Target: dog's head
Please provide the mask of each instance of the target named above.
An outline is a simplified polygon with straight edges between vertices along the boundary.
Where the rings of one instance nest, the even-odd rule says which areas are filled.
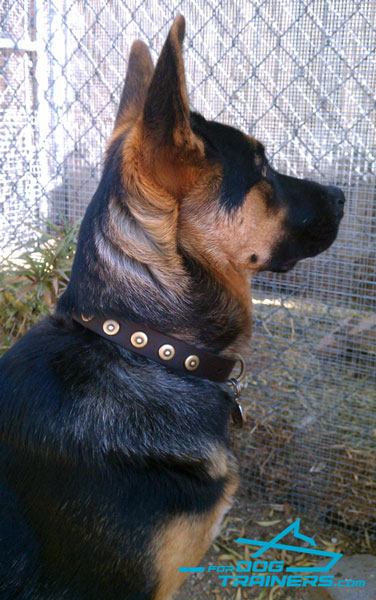
[[[138,305],[144,318],[151,321],[150,301],[164,322],[158,308],[164,297],[164,314],[172,310],[172,303],[179,307],[183,329],[192,328],[182,314],[198,315],[197,304],[201,302],[201,315],[212,310],[218,318],[208,317],[206,327],[223,327],[225,310],[238,325],[230,328],[233,332],[249,321],[249,277],[262,270],[287,271],[303,258],[314,256],[329,247],[335,239],[343,213],[344,197],[340,189],[279,174],[268,164],[263,145],[255,139],[232,127],[207,120],[189,109],[181,47],[183,42],[185,26],[183,16],[175,19],[154,70],[148,48],[140,40],[133,44],[125,83],[113,133],[109,143],[102,180],[84,219],[72,279],[85,277],[87,281],[86,297],[76,295],[70,305],[77,310],[124,311],[125,294],[121,287],[127,280],[128,311],[135,312],[135,294],[138,289]],[[215,305],[212,289],[223,299]],[[122,299],[109,305],[110,299],[121,295]],[[90,239],[94,244],[90,257]]]

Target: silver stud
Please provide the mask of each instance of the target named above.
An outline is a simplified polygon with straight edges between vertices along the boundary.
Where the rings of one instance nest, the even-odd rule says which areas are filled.
[[[137,348],[142,348],[147,345],[148,341],[148,337],[145,332],[140,331],[136,331],[138,332],[133,333],[130,339],[132,345]]]
[[[160,358],[167,361],[173,358],[175,354],[175,350],[173,346],[169,344],[164,344],[159,348],[158,353]]]
[[[81,320],[85,322],[87,322],[91,321],[94,317],[94,315],[85,316],[82,312],[81,315]]]
[[[191,355],[187,357],[184,364],[185,364],[185,368],[190,371],[196,370],[199,365],[200,361],[198,356],[194,355]]]
[[[114,320],[106,320],[103,324],[102,328],[104,332],[108,335],[115,335],[119,332],[120,328],[120,326],[118,322]]]

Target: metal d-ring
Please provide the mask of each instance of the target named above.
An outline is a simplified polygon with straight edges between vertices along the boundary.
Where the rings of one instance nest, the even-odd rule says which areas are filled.
[[[232,379],[235,379],[237,383],[238,382],[242,381],[245,375],[246,371],[246,364],[244,358],[239,354],[235,354],[236,362],[240,362],[240,371],[238,375],[237,376],[233,376]]]
[[[226,381],[227,385],[231,386],[233,394],[233,408],[231,413],[233,422],[236,427],[240,428],[244,425],[245,419],[242,408],[238,400],[239,400],[241,391],[240,384],[240,380],[244,377],[246,368],[245,362],[243,358],[239,355],[236,356],[237,361],[239,361],[241,365],[240,374],[236,377],[232,377]]]
[[[239,399],[241,391],[240,384],[241,380],[244,378],[246,370],[246,364],[244,358],[239,354],[235,354],[236,362],[240,362],[240,370],[239,374],[228,379],[226,383],[231,386],[234,394],[235,399]]]
[[[229,385],[233,388],[232,389],[234,395],[234,399],[237,400],[240,396],[240,391],[241,393],[239,381],[237,379],[233,378],[226,380],[227,385]]]

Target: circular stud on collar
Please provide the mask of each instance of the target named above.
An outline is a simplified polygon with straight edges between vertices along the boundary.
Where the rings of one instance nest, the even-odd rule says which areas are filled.
[[[142,348],[146,346],[148,342],[148,337],[145,332],[140,331],[136,331],[138,332],[133,333],[130,339],[132,345],[137,348]]]
[[[190,371],[192,371],[196,370],[199,365],[200,361],[198,356],[196,355],[191,355],[187,357],[184,364],[185,364],[185,368]]]
[[[85,316],[82,312],[81,315],[81,320],[85,322],[87,322],[91,321],[94,317],[94,315]]]
[[[107,320],[104,322],[102,327],[104,332],[108,335],[115,335],[119,332],[120,328],[120,326],[118,322],[110,319],[111,320]]]
[[[173,358],[175,354],[175,349],[172,345],[168,344],[164,344],[159,348],[158,353],[159,357],[163,360],[167,361]]]

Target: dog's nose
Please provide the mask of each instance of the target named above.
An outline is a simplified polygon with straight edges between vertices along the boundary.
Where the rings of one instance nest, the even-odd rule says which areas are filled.
[[[325,186],[326,193],[329,199],[337,210],[339,217],[342,218],[344,210],[345,198],[344,194],[341,189],[333,185]]]

